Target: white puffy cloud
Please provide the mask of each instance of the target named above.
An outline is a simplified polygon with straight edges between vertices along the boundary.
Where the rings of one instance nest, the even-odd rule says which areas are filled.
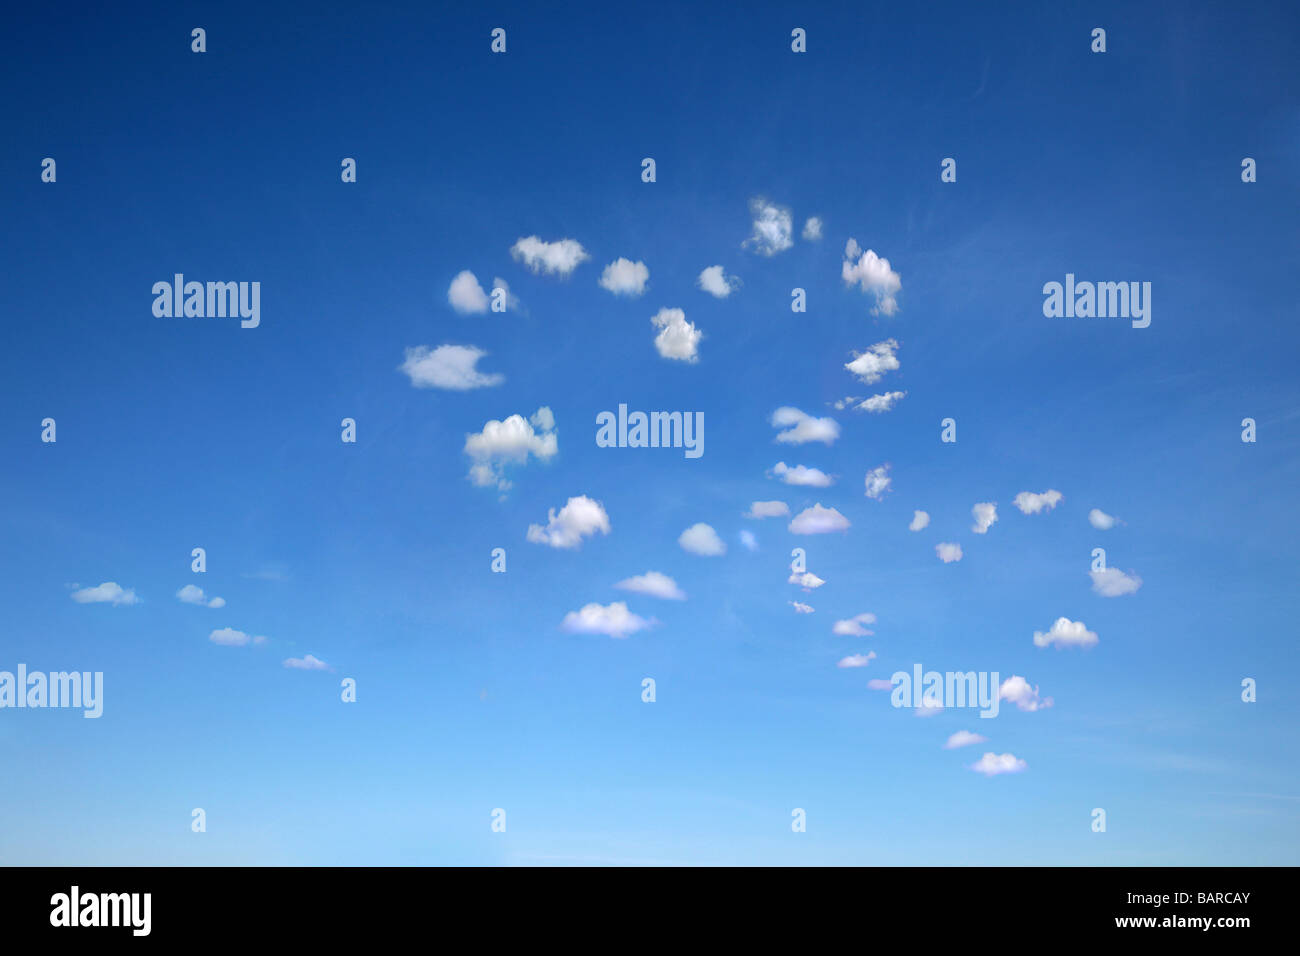
[[[176,595],[178,599],[185,603],[214,608],[223,608],[226,603],[224,599],[219,597],[214,597],[209,600],[202,589],[192,584],[188,584],[178,590]]]
[[[928,526],[930,522],[930,516],[927,512],[920,510],[914,510],[914,515],[912,520],[909,525],[909,531],[916,532],[922,530]]]
[[[896,295],[901,289],[900,275],[892,269],[888,260],[879,256],[872,250],[862,251],[855,239],[850,238],[846,245],[842,267],[842,279],[849,285],[858,284],[864,293],[872,293],[876,302],[876,307],[872,309],[872,314],[894,315],[898,308]]]
[[[674,579],[660,572],[654,571],[648,571],[644,574],[631,577],[617,583],[614,587],[667,600],[686,600],[686,595],[678,586]]]
[[[713,265],[702,270],[697,280],[697,285],[704,291],[719,299],[726,298],[741,285],[741,281],[736,277],[726,275],[722,265]]]
[[[1092,581],[1092,588],[1095,593],[1105,597],[1115,597],[1135,593],[1140,587],[1143,581],[1135,574],[1127,574],[1113,566],[1100,570],[1092,570],[1090,574]]]
[[[597,603],[589,603],[577,611],[568,612],[562,622],[562,628],[571,633],[602,634],[615,638],[624,638],[631,634],[651,626],[651,622],[630,612],[625,602],[614,602],[605,607]]]
[[[873,651],[866,654],[855,654],[846,656],[836,663],[837,668],[854,668],[867,666],[877,655]]]
[[[831,445],[840,436],[840,425],[831,417],[816,418],[794,407],[784,406],[777,409],[771,417],[771,426],[783,429],[774,440],[783,443],[800,444],[818,441]]]
[[[846,530],[850,525],[849,520],[834,508],[825,508],[818,502],[813,507],[805,509],[788,524],[788,531],[797,534],[818,534]]]
[[[685,550],[691,553],[703,556],[718,556],[726,553],[726,545],[711,526],[705,523],[696,523],[684,531],[678,538],[679,545]]]
[[[945,744],[943,749],[956,749],[965,746],[986,742],[987,738],[983,736],[969,731],[961,730],[951,735]]]
[[[821,487],[826,487],[834,483],[834,479],[820,470],[802,465],[798,465],[791,468],[783,462],[778,462],[773,468],[771,473],[785,483],[789,485]]]
[[[759,519],[790,515],[790,510],[788,504],[782,501],[754,501],[751,505],[749,511],[744,514],[745,518]]]
[[[792,571],[787,583],[797,584],[802,587],[805,591],[810,591],[825,584],[825,580],[811,572],[806,572]]]
[[[702,331],[692,323],[686,320],[684,312],[681,308],[662,308],[651,320],[652,324],[660,330],[653,342],[661,357],[693,363],[698,362],[698,345],[702,337]]]
[[[1010,701],[1023,711],[1032,712],[1053,706],[1053,698],[1040,698],[1038,686],[1031,686],[1024,678],[1014,674],[1001,683],[999,690],[1000,699]]]
[[[888,475],[890,465],[886,464],[870,470],[866,473],[864,481],[866,496],[874,500],[880,500],[891,484],[892,480]]]
[[[823,232],[823,223],[820,217],[815,216],[807,218],[802,231],[802,236],[805,240],[812,241],[821,240]]]
[[[1073,622],[1065,617],[1059,617],[1048,632],[1034,632],[1033,639],[1035,646],[1042,647],[1053,645],[1059,648],[1066,647],[1089,647],[1098,643],[1098,635],[1086,629],[1083,621]]]
[[[998,520],[996,503],[990,502],[984,502],[973,505],[972,512],[975,522],[971,530],[976,533],[981,534],[987,533],[992,524]]]
[[[463,390],[500,385],[506,377],[499,373],[484,374],[476,369],[477,361],[489,353],[477,347],[447,344],[433,349],[427,346],[408,347],[405,351],[405,359],[399,369],[409,377],[413,386],[421,388],[438,388],[452,390]]]
[[[1035,514],[1045,510],[1052,510],[1064,497],[1058,490],[1051,489],[1042,493],[1019,492],[1012,502],[1026,515]]]
[[[1011,752],[998,755],[992,752],[986,752],[979,761],[970,766],[971,770],[989,776],[1010,773],[1017,773],[1027,769],[1027,763],[1022,759],[1016,758]]]
[[[246,646],[250,644],[263,644],[267,639],[263,636],[253,636],[241,631],[227,627],[211,631],[209,638],[210,642],[223,646]]]
[[[1092,527],[1099,530],[1108,530],[1114,527],[1118,519],[1096,508],[1092,508],[1088,515],[1088,520]]]
[[[632,296],[641,296],[645,291],[649,276],[648,267],[641,261],[632,261],[621,257],[606,266],[598,282],[601,287],[617,295]]]
[[[858,637],[871,636],[875,633],[864,626],[876,623],[876,614],[866,612],[847,619],[836,621],[832,628],[833,634],[841,636],[854,636]]]
[[[529,542],[543,544],[556,548],[572,549],[579,546],[583,538],[594,536],[597,532],[608,535],[610,528],[610,521],[602,504],[586,496],[570,497],[558,513],[554,508],[548,509],[548,522],[546,526],[531,524],[527,530],[526,538]]]
[[[93,603],[108,603],[114,606],[131,605],[138,604],[139,600],[133,589],[124,588],[115,582],[104,582],[97,586],[82,588],[73,592],[70,597],[76,602],[84,604]]]
[[[447,294],[448,301],[455,311],[463,314],[486,313],[489,306],[489,297],[472,271],[463,270],[451,281]]]
[[[877,414],[886,412],[892,409],[907,393],[903,391],[893,391],[874,395],[866,399],[856,406],[856,410]]]
[[[963,553],[960,544],[943,542],[936,545],[935,550],[937,555],[943,563],[953,563],[962,559]]]
[[[329,670],[328,665],[323,661],[310,654],[308,654],[301,658],[288,658],[283,661],[283,666],[290,669],[311,670]]]
[[[795,601],[789,602],[798,614],[807,614],[814,613],[815,609],[808,605]]]
[[[762,255],[772,256],[793,246],[793,221],[790,209],[773,204],[760,196],[750,200],[750,210],[753,217],[753,231],[751,236],[743,245]]]
[[[900,344],[893,338],[871,345],[866,351],[854,354],[854,359],[843,366],[865,384],[875,384],[886,372],[898,370],[901,365],[896,354]]]
[[[550,407],[542,406],[527,421],[519,414],[512,415],[503,421],[489,420],[480,432],[467,435],[464,451],[472,460],[469,476],[474,484],[481,487],[495,485],[502,491],[508,490],[511,483],[504,478],[503,469],[506,464],[524,464],[530,455],[541,460],[551,459],[558,451],[554,417]]]
[[[571,239],[562,239],[552,242],[546,242],[535,235],[518,239],[511,249],[511,255],[517,260],[523,262],[534,274],[541,273],[568,276],[581,263],[588,260],[589,256],[580,243]]]

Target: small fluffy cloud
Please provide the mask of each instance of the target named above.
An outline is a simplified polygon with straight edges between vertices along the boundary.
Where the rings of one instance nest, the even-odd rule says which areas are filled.
[[[744,514],[745,518],[759,519],[790,515],[790,510],[788,504],[782,501],[754,501],[751,505],[749,511]]]
[[[726,553],[726,546],[715,530],[709,525],[705,523],[697,523],[684,531],[678,538],[679,545],[685,550],[691,553],[703,556],[718,556]]]
[[[223,598],[214,597],[209,600],[202,589],[191,584],[181,588],[176,595],[181,602],[212,608],[223,608],[226,603]]]
[[[858,637],[871,636],[875,633],[863,625],[874,624],[877,619],[875,614],[866,612],[847,619],[836,621],[832,628],[833,634],[841,636],[854,636]]]
[[[1023,711],[1032,712],[1053,706],[1053,698],[1040,698],[1038,686],[1032,686],[1022,677],[1014,675],[1002,682],[999,691],[1000,699],[1010,701]]]
[[[686,600],[686,595],[678,586],[674,579],[657,571],[649,571],[644,574],[625,579],[615,584],[616,588],[668,600]]]
[[[770,473],[788,485],[822,487],[826,487],[833,484],[834,479],[820,470],[802,465],[798,465],[791,468],[783,462],[778,462]]]
[[[1035,646],[1042,647],[1053,645],[1059,648],[1068,647],[1089,647],[1098,643],[1098,635],[1086,629],[1083,621],[1073,622],[1065,617],[1059,617],[1048,632],[1034,632],[1033,639]]]
[[[794,407],[784,406],[777,409],[770,418],[772,427],[784,429],[774,439],[781,443],[801,444],[820,441],[827,445],[831,444],[840,436],[840,425],[831,417],[816,418]]]
[[[606,266],[598,282],[601,287],[616,295],[631,296],[641,296],[645,291],[649,276],[648,267],[641,261],[632,261],[621,257]]]
[[[410,347],[405,350],[405,360],[398,369],[408,376],[413,386],[420,388],[437,388],[451,390],[465,390],[500,385],[506,377],[498,373],[485,374],[476,369],[477,361],[489,353],[475,346],[443,345],[434,349],[427,346]]]
[[[854,668],[867,666],[877,656],[874,651],[866,654],[855,654],[846,656],[836,663],[837,668]]]
[[[564,630],[571,633],[602,634],[615,638],[624,638],[631,634],[651,626],[651,622],[631,612],[624,602],[615,602],[605,606],[595,603],[587,604],[578,611],[572,611],[567,613],[561,625]]]
[[[84,604],[95,603],[108,603],[114,606],[126,606],[138,604],[139,600],[133,589],[124,588],[115,582],[106,582],[94,587],[82,588],[73,592],[70,597],[76,602]]]
[[[745,241],[743,245],[762,255],[772,256],[793,246],[793,221],[791,210],[771,203],[760,196],[750,200],[750,209],[753,219],[753,231],[751,237]]]
[[[800,585],[805,591],[810,591],[825,584],[825,580],[811,572],[803,572],[793,571],[788,580],[788,583]]]
[[[1045,510],[1051,510],[1063,499],[1063,495],[1054,489],[1041,493],[1019,492],[1012,501],[1025,515],[1036,514]]]
[[[464,270],[457,274],[450,284],[447,294],[448,301],[455,311],[464,314],[486,313],[489,306],[488,296],[474,273],[468,270]]]
[[[791,601],[790,603],[797,613],[802,614],[807,614],[814,613],[815,609],[808,605],[795,601]]]
[[[242,646],[262,644],[267,640],[264,636],[253,636],[241,631],[227,627],[214,630],[209,634],[209,639],[212,643],[223,646]]]
[[[823,223],[820,217],[813,217],[807,219],[802,231],[802,236],[805,240],[812,241],[816,241],[822,239],[823,229]]]
[[[1090,574],[1092,581],[1092,588],[1095,593],[1105,597],[1115,597],[1135,593],[1140,587],[1143,581],[1135,574],[1126,574],[1117,568],[1110,567],[1100,570],[1092,570]]]
[[[288,658],[283,661],[283,666],[290,669],[309,670],[329,670],[328,665],[323,661],[310,654],[308,654],[301,658]]]
[[[581,244],[574,240],[566,238],[552,242],[546,242],[534,235],[517,240],[511,250],[512,257],[523,263],[535,274],[542,273],[569,276],[580,263],[588,260],[589,256]]]
[[[901,289],[900,275],[892,269],[888,260],[878,256],[871,250],[862,251],[856,240],[851,237],[846,245],[842,267],[842,277],[845,283],[851,286],[855,284],[859,285],[863,292],[873,294],[877,305],[872,310],[872,314],[894,315],[898,308],[896,295]]]
[[[653,342],[661,357],[693,363],[698,362],[698,345],[702,337],[702,331],[692,323],[687,321],[683,310],[679,308],[662,308],[651,320],[652,324],[660,330]]]
[[[1092,508],[1088,515],[1088,520],[1092,527],[1099,530],[1108,530],[1114,527],[1118,519],[1098,509]]]
[[[1027,762],[1009,753],[998,755],[992,752],[986,752],[979,761],[970,766],[971,770],[991,777],[991,776],[1008,773],[1017,773],[1027,769]]]
[[[867,682],[867,688],[874,690],[891,690],[893,685],[889,679],[877,678],[873,678]]]
[[[953,563],[962,559],[963,553],[960,544],[944,542],[936,545],[935,550],[937,555],[943,563]]]
[[[998,519],[996,507],[996,503],[990,502],[976,503],[971,510],[975,522],[972,526],[972,531],[979,534],[984,534]]]
[[[886,464],[866,472],[865,478],[865,495],[874,500],[880,500],[891,484],[892,479],[888,475],[890,465]]]
[[[751,532],[747,530],[741,530],[738,536],[741,542],[746,549],[752,552],[758,550],[758,543],[755,535]]]
[[[921,531],[929,525],[930,521],[930,516],[927,512],[920,510],[914,510],[914,515],[912,520],[909,525],[909,531],[916,532]]]
[[[733,276],[727,276],[722,265],[713,265],[702,270],[697,280],[697,285],[704,291],[720,299],[728,297],[731,293],[740,287],[741,281]]]
[[[845,364],[845,368],[866,384],[875,384],[886,372],[898,370],[901,364],[896,354],[900,344],[892,338],[872,345],[864,352],[854,353],[855,357],[851,362]]]
[[[584,495],[570,498],[557,514],[554,508],[548,509],[548,522],[546,526],[531,524],[527,530],[526,538],[529,542],[543,544],[556,548],[571,549],[579,546],[583,538],[594,536],[597,532],[608,535],[610,528],[610,522],[607,514],[601,503]]]
[[[817,503],[813,507],[805,509],[789,523],[788,530],[795,534],[818,534],[842,531],[851,526],[849,520],[834,508],[826,508]]]
[[[900,391],[894,391],[874,395],[866,399],[856,406],[856,410],[877,414],[886,412],[892,409],[900,400],[906,396],[906,392]]]
[[[944,749],[955,749],[966,746],[986,742],[987,738],[981,735],[963,730],[955,733],[950,736],[944,746]]]
[[[464,451],[472,460],[469,476],[474,484],[481,487],[495,485],[504,492],[511,486],[502,473],[506,464],[524,464],[530,455],[545,462],[558,452],[554,415],[549,407],[541,406],[527,421],[519,414],[512,415],[503,421],[492,420],[487,422],[481,432],[467,435]]]

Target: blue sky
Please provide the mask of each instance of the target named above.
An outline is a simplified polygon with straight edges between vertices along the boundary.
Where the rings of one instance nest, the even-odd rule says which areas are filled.
[[[759,5],[754,10],[503,6],[461,13],[419,5],[337,6],[294,18],[236,4],[54,16],[23,11],[6,35],[0,375],[0,593],[6,613],[0,669],[103,671],[105,712],[0,709],[0,862],[27,864],[1293,864],[1300,862],[1295,557],[1300,440],[1295,294],[1300,108],[1296,12],[1285,5],[1051,5],[1039,10]],[[867,684],[914,666],[1021,676],[1053,704],[1026,711],[1005,699],[996,719],[954,707],[921,719]],[[503,467],[507,490],[471,482],[466,436],[545,406],[553,415],[556,453]],[[260,281],[262,322],[154,316],[151,286],[179,272],[196,281]],[[704,413],[705,451],[597,447],[595,416],[617,408]],[[1045,318],[1042,287],[1065,278],[1152,283],[1152,320]],[[478,371],[504,380],[472,389],[417,387],[401,369],[409,348],[479,348]],[[598,502],[608,524],[569,549],[528,540],[528,529],[580,496]],[[507,313],[457,311],[448,288],[461,271],[509,284]],[[511,249],[530,236],[580,243],[586,258],[564,275],[535,271]],[[569,613],[621,603],[651,625],[621,638],[564,629]],[[650,317],[676,307],[701,335],[688,358],[661,355]],[[881,287],[844,281],[848,240],[889,262]],[[791,222],[787,249],[750,243],[758,197]],[[1097,594],[1089,573],[1094,547],[1141,587],[1113,598]],[[845,369],[858,353],[893,339],[898,366],[867,384]],[[619,257],[649,269],[640,295],[614,295],[597,281]],[[776,442],[778,407],[802,410],[829,441]],[[842,532],[793,534],[791,519],[818,504],[848,520]],[[1034,645],[1062,616],[1098,636],[1090,648]],[[651,570],[673,578],[685,601],[615,588]],[[830,487],[789,486],[771,474],[778,461],[835,475]],[[697,522],[715,529],[726,554],[692,554],[678,537]],[[136,603],[80,602],[72,594],[110,581],[133,592]],[[700,271],[718,265],[739,284],[723,299],[698,287]],[[806,592],[788,581],[794,546],[825,584]],[[1024,761],[1018,773],[973,772],[984,752]],[[833,403],[904,391],[880,414]],[[1012,499],[1052,489],[1060,501],[1025,515]],[[785,501],[789,516],[746,519],[752,501]],[[872,613],[869,636],[834,634],[835,623]],[[177,600],[186,584],[226,601],[219,609]],[[976,534],[971,507],[995,501],[998,521]],[[209,638],[227,627],[266,641],[228,647]],[[864,476],[888,463],[889,488],[868,498]],[[340,182],[341,158],[357,159],[357,183]],[[939,561],[937,544],[961,544],[961,561]],[[495,26],[507,29],[507,53],[488,51]],[[1089,51],[1093,27],[1107,29],[1107,53]],[[190,52],[194,26],[207,29],[207,53]],[[1119,519],[1108,531],[1089,523],[1092,508]],[[957,182],[940,182],[942,158],[957,159]],[[1241,182],[1242,157],[1257,160],[1258,182]],[[193,547],[206,548],[207,573],[190,572]],[[807,30],[807,53],[790,51],[792,28]],[[492,549],[506,548],[507,573],[491,573]],[[988,741],[945,750],[959,730]],[[57,182],[40,181],[42,158],[57,160]],[[939,441],[945,417],[957,420],[957,443]],[[339,440],[343,417],[357,421],[357,442]],[[357,680],[357,702],[340,702],[343,678]],[[191,809],[206,810],[207,832],[191,833]],[[285,667],[310,655],[329,670]]]

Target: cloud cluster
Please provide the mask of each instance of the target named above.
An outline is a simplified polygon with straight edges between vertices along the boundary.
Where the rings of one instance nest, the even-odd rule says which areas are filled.
[[[546,526],[531,524],[527,530],[526,537],[529,542],[543,544],[554,548],[569,549],[577,548],[585,538],[594,536],[597,532],[607,535],[610,531],[610,521],[602,504],[586,496],[569,497],[566,503],[558,512],[553,508],[548,510],[548,521]]]
[[[790,514],[788,503],[781,501],[753,501],[749,510],[743,516],[747,518],[756,519],[785,516]]]
[[[850,526],[849,520],[834,508],[825,508],[819,502],[812,507],[805,509],[789,523],[788,530],[795,534],[815,534],[828,533],[845,530]]]
[[[679,545],[687,552],[702,556],[720,556],[726,552],[726,546],[715,530],[710,525],[701,522],[693,525],[681,533],[678,539]]]
[[[998,519],[996,503],[990,502],[976,503],[972,508],[972,514],[974,521],[971,530],[978,534],[985,534]]]
[[[489,353],[474,346],[447,345],[432,348],[425,346],[410,347],[405,350],[405,359],[399,369],[408,376],[413,386],[420,388],[437,388],[460,391],[499,385],[506,379],[501,373],[483,373],[477,370],[477,361]]]
[[[1135,593],[1141,586],[1143,580],[1135,574],[1127,574],[1117,568],[1109,567],[1101,570],[1092,570],[1090,574],[1092,581],[1092,591],[1104,597],[1115,597]]]
[[[753,219],[753,229],[751,237],[745,241],[743,245],[764,256],[772,256],[793,246],[793,218],[790,210],[772,203],[761,197],[750,199],[750,209]]]
[[[645,292],[649,277],[649,271],[644,262],[638,261],[634,262],[625,258],[621,257],[606,266],[598,282],[601,287],[616,295],[629,296],[640,296]]]
[[[1048,632],[1034,632],[1033,639],[1035,646],[1042,647],[1053,645],[1058,648],[1071,647],[1090,647],[1098,643],[1098,634],[1087,629],[1082,621],[1074,622],[1065,617],[1059,617]]]
[[[84,604],[93,603],[108,603],[114,606],[129,606],[139,603],[139,599],[133,589],[124,588],[115,582],[105,582],[97,586],[82,588],[73,592],[70,597],[76,602]]]
[[[614,602],[605,607],[597,603],[589,603],[577,611],[568,612],[562,622],[561,626],[567,633],[602,634],[615,638],[625,638],[631,634],[651,626],[651,622],[631,612],[625,602]]]
[[[524,464],[530,456],[545,461],[553,457],[558,451],[554,417],[549,407],[541,406],[527,421],[519,414],[512,415],[503,421],[489,420],[480,432],[467,435],[464,451],[473,461],[468,476],[476,486],[485,487],[494,485],[503,492],[512,486],[504,476],[503,469],[506,464]]]
[[[667,600],[686,600],[686,595],[678,586],[674,579],[660,572],[654,571],[648,571],[644,574],[631,577],[616,583],[616,588]]]
[[[831,629],[834,635],[862,637],[875,635],[865,625],[875,624],[877,620],[875,613],[866,612],[847,619],[836,621]]]
[[[981,759],[969,768],[974,771],[989,776],[1010,773],[1018,773],[1027,769],[1027,763],[1022,759],[1016,758],[1011,752],[998,755],[992,752],[986,752]]]
[[[1016,674],[1002,682],[999,691],[1000,699],[1009,701],[1017,706],[1022,711],[1032,712],[1053,706],[1053,698],[1040,698],[1038,686],[1032,686],[1023,678]]]
[[[698,287],[718,299],[726,298],[741,285],[741,281],[736,277],[726,275],[722,265],[713,265],[702,270],[697,280]]]
[[[835,479],[816,468],[812,468],[801,465],[790,467],[783,462],[778,462],[770,472],[786,484],[798,486],[826,487],[832,485]]]
[[[779,443],[801,444],[811,442],[822,442],[827,445],[831,444],[840,436],[840,425],[831,417],[816,418],[794,407],[784,406],[777,409],[771,417],[771,426],[783,429],[774,439]]]
[[[874,384],[887,372],[899,370],[901,364],[896,354],[900,344],[892,338],[871,345],[866,351],[854,354],[854,359],[843,366],[865,384]]]
[[[189,583],[177,591],[176,596],[182,602],[216,609],[224,607],[226,603],[223,598],[217,597],[207,598],[203,589]]]
[[[1058,490],[1051,489],[1042,493],[1019,492],[1012,501],[1025,515],[1036,514],[1045,510],[1052,510],[1064,497]]]
[[[845,283],[851,286],[855,284],[859,285],[863,292],[872,294],[877,302],[872,314],[894,315],[898,308],[896,296],[901,289],[900,275],[892,269],[888,260],[878,256],[873,250],[863,251],[855,239],[850,238],[846,245],[842,267],[842,277]]]
[[[519,239],[510,250],[512,257],[521,262],[535,274],[551,274],[563,277],[570,275],[578,265],[590,258],[580,243],[572,239],[561,239],[554,242],[546,242],[534,235]]]
[[[698,361],[698,345],[702,337],[702,331],[692,323],[686,320],[684,312],[681,308],[662,308],[651,320],[653,326],[660,330],[653,341],[660,357],[694,363]]]

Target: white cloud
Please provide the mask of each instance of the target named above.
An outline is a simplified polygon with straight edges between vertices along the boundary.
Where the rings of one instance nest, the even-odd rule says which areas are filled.
[[[192,584],[188,584],[181,588],[176,595],[181,602],[214,608],[223,608],[226,603],[224,599],[219,597],[214,597],[209,600],[202,589]]]
[[[837,668],[854,668],[867,666],[877,655],[873,651],[866,654],[855,654],[846,656],[836,663]]]
[[[678,586],[674,579],[660,572],[654,571],[649,571],[644,574],[628,578],[615,584],[616,588],[647,595],[667,600],[686,600],[686,595]]]
[[[632,261],[621,257],[606,266],[598,282],[601,287],[617,295],[632,296],[641,296],[645,291],[649,276],[648,267],[641,261]]]
[[[891,484],[892,480],[888,475],[890,465],[886,464],[867,472],[864,479],[865,495],[874,500],[880,500]]]
[[[998,520],[996,508],[996,503],[990,502],[976,503],[972,509],[972,515],[976,521],[971,530],[976,533],[981,534],[987,533],[992,524]]]
[[[1101,570],[1092,570],[1090,574],[1092,581],[1092,588],[1095,593],[1105,597],[1115,597],[1135,593],[1140,587],[1143,581],[1135,574],[1126,574],[1122,571],[1112,566]]]
[[[847,619],[836,621],[832,628],[833,634],[841,636],[854,636],[858,637],[871,636],[875,633],[864,626],[876,623],[876,614],[866,612]]]
[[[1017,773],[1027,769],[1027,762],[1016,757],[1010,753],[999,755],[987,751],[978,762],[970,766],[970,770],[990,776],[1008,773]]]
[[[703,556],[718,556],[726,553],[726,545],[710,525],[703,523],[696,523],[682,533],[678,539],[679,545],[688,552]]]
[[[861,396],[850,396],[837,400],[828,404],[836,410],[843,410],[850,405],[861,400]]]
[[[931,697],[923,698],[921,705],[913,709],[916,717],[931,717],[936,715],[944,710],[942,703],[938,698]]]
[[[104,582],[97,586],[84,588],[74,591],[70,596],[75,602],[84,604],[93,603],[109,603],[114,606],[131,605],[138,604],[139,600],[133,589],[123,588],[115,582]]]
[[[687,321],[683,310],[679,308],[662,308],[651,320],[652,324],[661,330],[654,339],[655,346],[661,357],[693,363],[698,362],[698,345],[702,337],[702,332],[692,323]]]
[[[651,622],[629,611],[625,602],[614,602],[606,607],[596,603],[587,604],[578,611],[572,611],[567,613],[561,625],[563,629],[571,633],[602,634],[615,638],[624,638],[633,633],[651,626]]]
[[[253,636],[241,631],[227,627],[211,631],[209,638],[210,642],[223,646],[246,646],[250,644],[263,644],[267,639],[263,636]]]
[[[894,391],[873,395],[856,406],[856,410],[877,414],[886,412],[892,409],[907,393],[903,391]]]
[[[1012,502],[1026,515],[1035,514],[1041,511],[1053,509],[1064,498],[1060,492],[1052,489],[1042,493],[1019,492]]]
[[[308,654],[301,658],[288,658],[283,661],[283,666],[290,669],[311,670],[329,670],[328,665],[323,661],[310,654]]]
[[[898,370],[901,365],[896,354],[900,344],[893,338],[874,344],[862,353],[854,353],[854,360],[843,366],[865,384],[875,384],[886,372]]]
[[[772,203],[760,196],[750,200],[750,210],[753,217],[753,234],[743,245],[764,256],[772,256],[793,246],[793,218],[790,210]]]
[[[534,274],[541,273],[568,276],[581,263],[588,260],[589,256],[581,244],[574,240],[565,238],[554,242],[545,242],[535,235],[518,239],[511,249],[511,255],[517,260],[523,262]]]
[[[548,510],[548,522],[546,526],[531,524],[527,530],[526,538],[529,542],[543,544],[556,548],[572,549],[579,546],[583,538],[594,536],[598,532],[607,535],[610,531],[610,522],[607,514],[601,503],[584,495],[570,498],[558,513],[552,508]]]
[[[455,311],[464,314],[483,313],[487,312],[489,305],[488,295],[480,284],[474,273],[468,270],[463,270],[451,281],[447,294],[448,301]]]
[[[823,227],[823,223],[820,217],[813,216],[807,219],[802,231],[802,236],[805,240],[812,241],[816,241],[822,239]]]
[[[921,531],[929,525],[930,521],[930,516],[927,512],[920,510],[914,510],[914,515],[912,520],[909,525],[909,531],[916,532]]]
[[[1042,648],[1052,644],[1059,648],[1066,647],[1089,647],[1098,643],[1098,635],[1094,632],[1088,631],[1083,622],[1073,622],[1065,617],[1059,617],[1047,633],[1035,631],[1033,638],[1034,645]]]
[[[803,614],[807,614],[814,613],[815,609],[808,605],[795,601],[789,602],[795,609],[796,613]]]
[[[785,406],[776,409],[771,418],[772,427],[785,429],[776,436],[775,441],[782,443],[800,444],[818,441],[831,445],[840,435],[840,427],[834,419],[829,417],[819,418],[809,415],[797,408]]]
[[[554,417],[549,407],[543,405],[527,421],[519,414],[512,415],[503,421],[492,420],[487,422],[481,432],[467,435],[464,451],[472,460],[469,476],[474,484],[481,487],[495,485],[502,491],[508,490],[511,483],[504,478],[503,469],[506,464],[524,464],[530,455],[541,460],[550,460],[558,451]]]
[[[810,591],[825,584],[825,580],[811,572],[803,572],[793,571],[788,579],[788,583],[797,584],[802,587],[805,591]]]
[[[409,377],[413,386],[421,388],[438,388],[452,390],[463,390],[500,385],[505,379],[505,375],[497,373],[487,374],[477,371],[476,362],[489,353],[475,346],[443,345],[433,349],[427,346],[410,347],[405,350],[405,359],[399,369]]]
[[[1088,519],[1091,526],[1099,530],[1108,530],[1114,527],[1118,519],[1096,508],[1092,508],[1088,515]]]
[[[782,501],[754,501],[751,505],[749,511],[744,514],[745,518],[759,519],[789,515],[790,511],[788,504]]]
[[[733,292],[740,287],[741,281],[733,276],[726,276],[723,265],[713,265],[702,270],[697,280],[697,285],[704,291],[719,299],[726,298]]]
[[[846,245],[842,267],[842,279],[849,285],[858,284],[864,293],[874,294],[876,305],[871,314],[894,315],[898,308],[896,295],[901,289],[901,280],[899,274],[893,271],[888,260],[878,256],[873,250],[862,251],[855,239],[850,238]]]
[[[748,550],[752,552],[758,550],[758,543],[755,535],[750,530],[741,530],[738,536],[743,546]]]
[[[850,525],[849,520],[834,508],[825,508],[818,503],[811,508],[805,509],[789,523],[788,530],[795,534],[819,534],[846,530]]]
[[[868,681],[867,688],[874,690],[891,690],[893,685],[889,679],[879,678],[873,678]]]
[[[955,733],[950,736],[944,746],[944,749],[956,749],[965,746],[986,742],[988,739],[981,735],[963,730]]]
[[[962,559],[963,553],[960,544],[944,542],[936,545],[935,550],[937,555],[943,563],[953,563]]]
[[[772,474],[788,485],[822,487],[826,487],[834,483],[834,479],[818,469],[799,465],[790,468],[783,462],[779,462],[772,468]]]
[[[1032,712],[1053,706],[1053,698],[1040,698],[1038,687],[1030,685],[1024,678],[1016,674],[1002,682],[999,691],[1000,699],[1012,702],[1022,711]]]

